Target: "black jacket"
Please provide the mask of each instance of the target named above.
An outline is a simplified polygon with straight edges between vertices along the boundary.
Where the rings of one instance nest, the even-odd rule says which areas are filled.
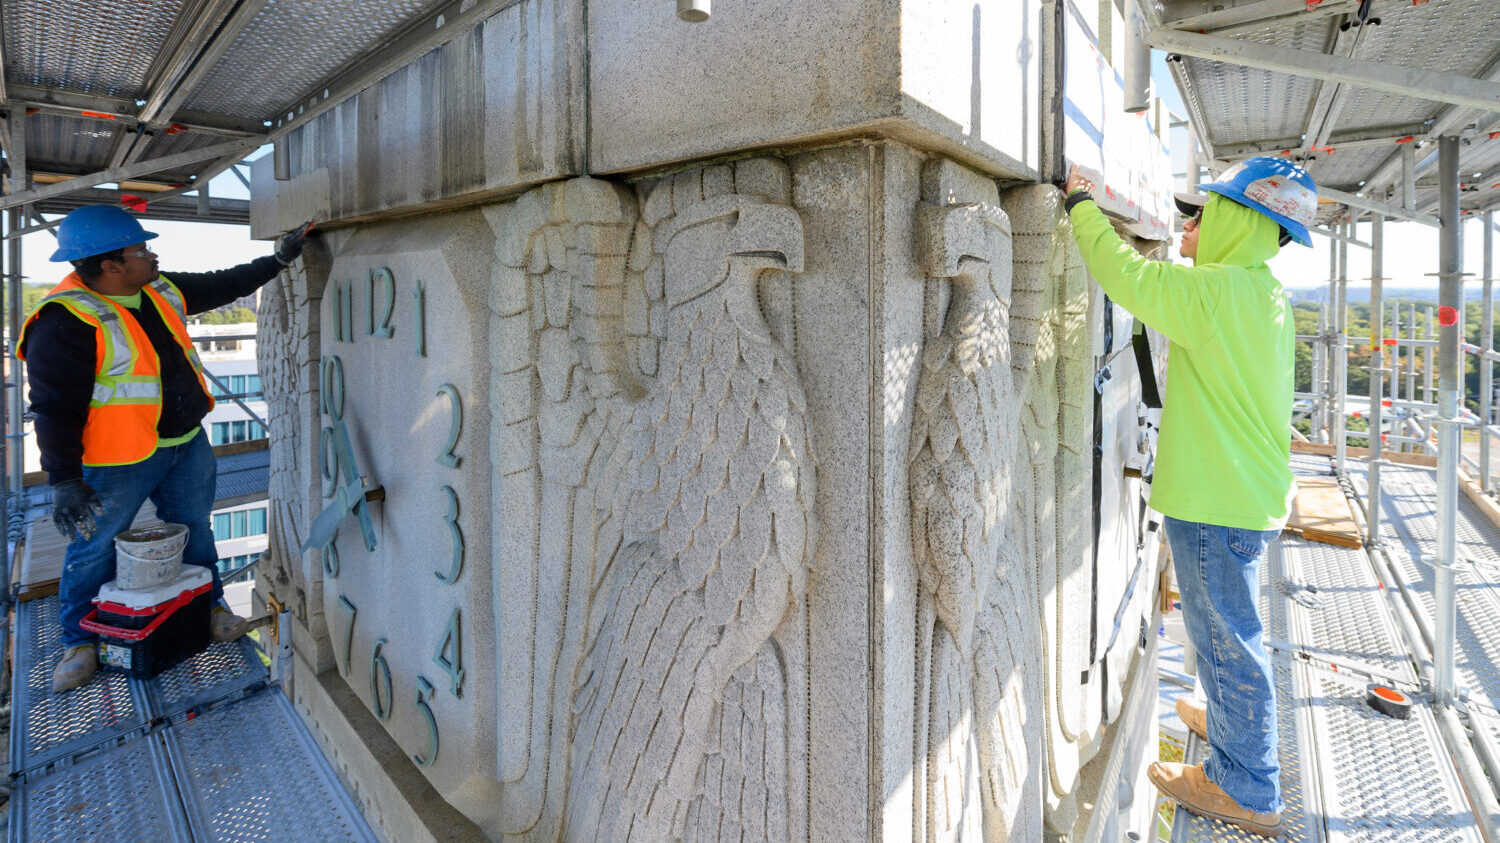
[[[96,356],[96,330],[59,304],[43,305],[34,323],[27,329],[22,351],[27,360],[30,407],[43,467],[52,485],[82,476],[82,433],[92,395]],[[143,296],[140,307],[131,310],[155,349],[160,360],[163,403],[157,431],[162,439],[183,436],[197,427],[209,409],[209,401],[198,385],[196,373],[158,314]],[[181,292],[188,315],[218,308],[258,289],[281,272],[281,263],[269,256],[228,269],[205,273],[163,273]]]

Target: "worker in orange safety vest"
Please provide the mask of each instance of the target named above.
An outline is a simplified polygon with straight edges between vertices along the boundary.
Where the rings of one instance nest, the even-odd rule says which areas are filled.
[[[215,496],[216,468],[212,447],[200,424],[215,403],[186,325],[188,316],[225,305],[262,287],[300,255],[307,225],[281,238],[273,255],[219,272],[162,274],[146,242],[157,237],[123,209],[113,206],[88,206],[72,211],[58,227],[54,262],[70,261],[75,269],[38,304],[21,331],[17,353],[28,365],[31,411],[42,464],[51,484],[54,522],[68,543],[59,592],[63,652],[52,676],[55,693],[88,684],[97,668],[97,637],[80,626],[101,586],[115,576],[115,535],[129,528],[145,500],[151,499],[161,520],[190,528],[182,562],[213,570],[211,637],[226,642],[244,634],[247,623],[223,607],[215,544],[209,520]]]

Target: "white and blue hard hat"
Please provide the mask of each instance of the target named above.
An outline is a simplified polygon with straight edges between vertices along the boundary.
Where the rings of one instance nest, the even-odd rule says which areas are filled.
[[[1315,182],[1305,169],[1287,160],[1265,156],[1257,156],[1237,163],[1224,171],[1212,182],[1196,186],[1198,190],[1216,193],[1261,213],[1278,223],[1288,236],[1304,246],[1312,246],[1307,226],[1312,223],[1317,211],[1317,190]],[[1179,209],[1190,214],[1205,205],[1207,197],[1180,193],[1175,195]]]

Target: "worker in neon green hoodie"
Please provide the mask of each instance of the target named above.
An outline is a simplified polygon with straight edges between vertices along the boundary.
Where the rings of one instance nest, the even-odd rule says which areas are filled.
[[[1209,742],[1210,752],[1202,767],[1155,762],[1147,774],[1163,793],[1190,810],[1266,836],[1279,836],[1282,824],[1274,689],[1257,609],[1259,574],[1264,549],[1285,524],[1294,490],[1289,458],[1294,356],[1294,322],[1284,291],[1265,263],[1292,239],[1310,246],[1307,228],[1316,210],[1316,187],[1304,169],[1283,160],[1259,156],[1237,164],[1204,189],[1208,197],[1178,195],[1179,208],[1187,215],[1180,251],[1194,266],[1147,260],[1122,240],[1092,200],[1090,183],[1076,168],[1069,176],[1067,206],[1076,240],[1090,273],[1112,299],[1170,340],[1169,364],[1151,506],[1162,514],[1175,565],[1186,630],[1197,652],[1198,673],[1208,704],[1179,699],[1178,711],[1187,726]]]

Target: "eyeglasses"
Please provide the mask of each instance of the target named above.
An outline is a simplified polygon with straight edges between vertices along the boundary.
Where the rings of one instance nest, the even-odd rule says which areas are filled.
[[[135,257],[143,259],[148,259],[157,255],[150,248],[142,246],[138,249],[130,251],[121,251],[122,257]]]
[[[1186,230],[1190,224],[1195,228],[1201,225],[1203,212],[1200,208],[1194,215],[1185,219],[1182,224],[1183,229]]]

